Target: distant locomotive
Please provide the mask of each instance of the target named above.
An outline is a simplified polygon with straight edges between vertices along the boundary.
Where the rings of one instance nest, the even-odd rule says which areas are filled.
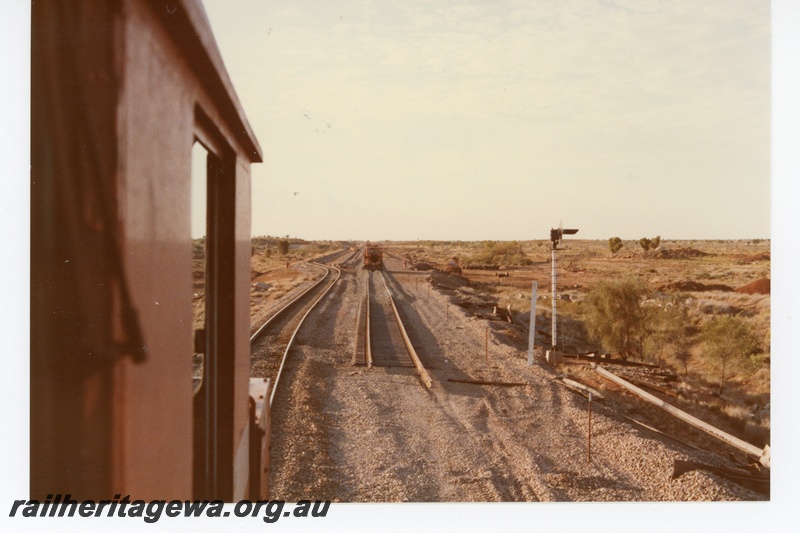
[[[69,494],[78,499],[108,499],[115,494],[127,494],[137,499],[220,499],[226,501],[263,497],[266,488],[263,461],[266,444],[263,418],[259,418],[259,384],[250,379],[250,165],[262,161],[262,152],[233,89],[200,0],[122,0],[114,1],[32,2],[31,143],[30,495],[43,501],[47,494]],[[191,224],[192,155],[195,145],[202,145],[205,216],[204,298],[201,323],[193,327],[193,268]],[[194,354],[201,354],[202,376],[193,387]]]
[[[379,270],[383,268],[383,251],[381,247],[368,242],[365,247],[364,251],[363,268],[370,270]]]

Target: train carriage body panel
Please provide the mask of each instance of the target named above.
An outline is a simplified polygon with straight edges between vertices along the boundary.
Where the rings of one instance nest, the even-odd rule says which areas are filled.
[[[119,493],[142,499],[217,497],[230,501],[248,496],[249,391],[250,163],[261,161],[261,151],[232,88],[200,2],[187,0],[172,2],[74,0],[69,2],[35,2],[32,13],[31,428],[31,497],[63,492],[79,498],[108,499]],[[204,349],[209,352],[201,392],[194,395],[192,378],[193,330],[192,243],[190,229],[192,146],[198,141],[208,150],[207,319]]]

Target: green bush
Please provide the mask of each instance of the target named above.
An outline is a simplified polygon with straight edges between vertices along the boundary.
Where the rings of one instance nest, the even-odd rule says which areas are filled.
[[[649,336],[647,344],[648,353],[655,359],[660,366],[665,353],[671,352],[674,358],[683,365],[684,374],[688,374],[688,361],[691,356],[690,348],[691,342],[688,328],[690,321],[685,303],[685,297],[681,295],[673,295],[666,300],[662,300],[663,306],[650,308],[651,313],[647,325],[649,332]]]
[[[661,238],[660,236],[657,236],[652,239],[651,240],[650,245],[650,249],[654,250],[658,248],[660,246]]]
[[[289,249],[289,240],[287,239],[282,239],[278,241],[277,245],[278,247],[278,251],[280,255],[285,255],[288,253]]]
[[[650,332],[649,325],[652,313],[641,303],[651,292],[644,284],[632,278],[599,282],[586,297],[585,318],[588,331],[606,350],[619,353],[626,357],[632,355],[642,355],[643,344]]]
[[[645,252],[649,250],[654,250],[658,248],[660,244],[661,240],[661,236],[657,236],[651,239],[647,238],[643,238],[638,241],[639,245],[642,247]]]
[[[744,319],[734,316],[724,315],[715,317],[707,323],[701,334],[703,349],[703,356],[718,368],[720,374],[719,395],[723,393],[727,372],[737,368],[746,361],[748,357],[760,351],[760,343]]]

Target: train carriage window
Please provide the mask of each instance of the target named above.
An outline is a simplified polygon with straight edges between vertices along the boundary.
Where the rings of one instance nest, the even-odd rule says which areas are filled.
[[[195,142],[192,149],[191,209],[192,266],[193,300],[193,315],[192,328],[194,336],[193,373],[193,389],[195,393],[199,390],[203,376],[203,363],[206,345],[206,314],[207,309],[206,290],[206,274],[207,192],[207,181],[208,151],[201,143]]]
[[[192,146],[191,205],[192,275],[193,291],[193,319],[192,324],[194,340],[192,362],[192,381],[194,396],[193,421],[194,429],[194,473],[193,490],[196,498],[204,498],[209,495],[215,470],[213,456],[214,427],[213,418],[216,319],[215,299],[216,273],[213,264],[215,242],[213,198],[214,187],[210,184],[211,178],[210,171],[218,160],[197,138]]]
[[[194,387],[194,494],[199,499],[231,498],[233,489],[233,429],[235,357],[235,301],[228,296],[235,292],[235,225],[236,195],[235,180],[236,156],[213,121],[197,107],[194,145],[192,149],[192,219],[194,327],[193,381]]]

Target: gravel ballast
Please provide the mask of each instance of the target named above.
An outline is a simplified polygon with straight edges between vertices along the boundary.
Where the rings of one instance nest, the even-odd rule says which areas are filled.
[[[610,408],[593,401],[591,463],[587,459],[588,401],[555,382],[556,372],[540,361],[527,367],[527,355],[506,340],[504,324],[476,319],[449,301],[447,293],[430,288],[423,275],[395,272],[403,266],[388,260],[387,282],[415,347],[434,381],[432,390],[424,388],[414,368],[352,366],[356,319],[366,280],[364,271],[347,269],[329,295],[308,318],[287,361],[287,367],[279,385],[272,414],[270,497],[284,500],[319,499],[348,502],[684,501],[761,500],[769,498],[704,471],[693,471],[671,480],[674,459],[715,462],[713,454],[692,450],[646,435],[626,422]],[[526,383],[511,387],[451,382],[447,379]],[[485,350],[488,329],[488,364]]]

